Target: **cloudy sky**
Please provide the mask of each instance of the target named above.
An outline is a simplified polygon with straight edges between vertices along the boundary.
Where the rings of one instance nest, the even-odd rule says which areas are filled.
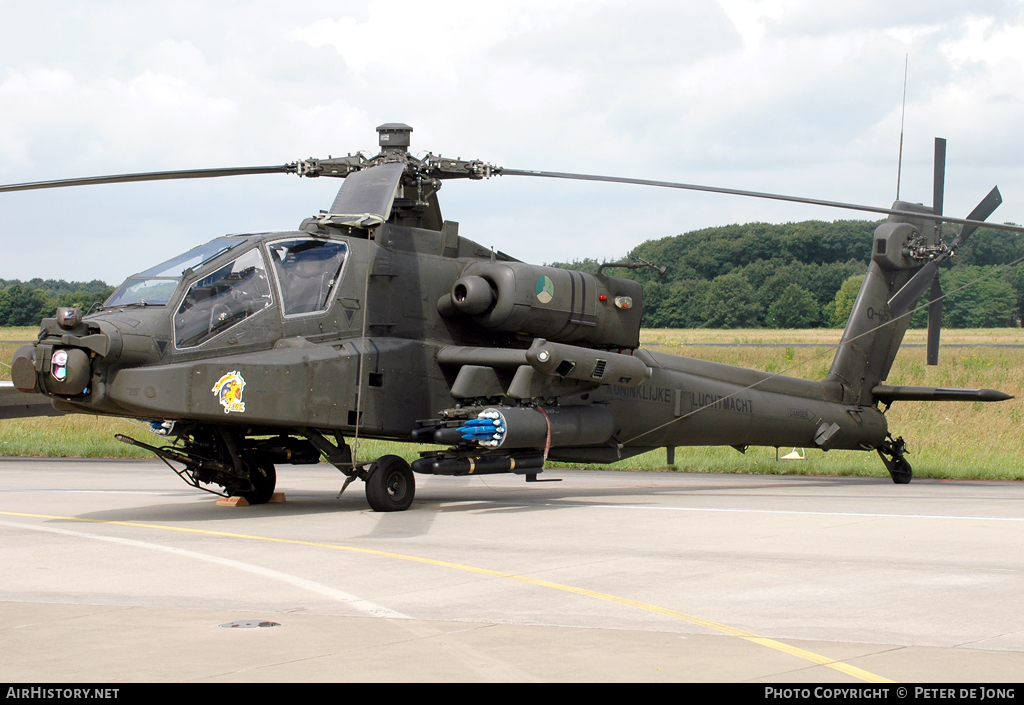
[[[596,173],[701,183],[885,206],[894,200],[905,58],[909,56],[902,192],[906,200],[930,202],[933,137],[949,139],[945,212],[963,216],[997,183],[1005,201],[992,220],[1024,222],[1024,3],[1008,0],[847,0],[841,4],[793,0],[754,0],[427,2],[106,2],[0,0],[0,183],[152,170],[269,164],[361,150],[376,153],[376,125],[397,120],[414,126],[412,151],[480,159],[512,168]],[[98,186],[0,195],[0,278],[103,279],[111,283],[223,233],[290,229],[331,202],[340,182],[275,175],[198,181]],[[483,182],[447,182],[440,195],[443,215],[461,223],[461,234],[532,262],[620,256],[645,240],[725,223],[862,217],[848,212],[708,194],[506,177]]]

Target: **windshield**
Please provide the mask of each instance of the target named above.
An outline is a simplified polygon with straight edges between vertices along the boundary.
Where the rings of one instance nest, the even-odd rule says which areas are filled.
[[[108,307],[124,306],[133,304],[156,305],[165,305],[173,294],[178,284],[178,279],[149,279],[131,278],[104,304]]]
[[[138,274],[127,281],[106,301],[105,306],[110,307],[138,304],[147,305],[166,305],[173,294],[184,271],[197,268],[244,241],[242,238],[218,238]]]

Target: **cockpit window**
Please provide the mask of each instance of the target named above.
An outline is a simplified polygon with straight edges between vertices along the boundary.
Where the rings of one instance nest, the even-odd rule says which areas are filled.
[[[303,238],[270,242],[268,248],[280,286],[285,316],[319,312],[328,309],[331,292],[340,276],[347,252],[346,244],[339,242]]]
[[[188,348],[200,345],[244,320],[272,305],[271,291],[262,256],[258,249],[254,249],[191,285],[174,317],[175,342],[178,348]]]
[[[105,303],[106,307],[124,306],[136,304],[147,305],[165,305],[173,294],[184,271],[197,268],[244,241],[239,238],[219,238],[142,272],[126,281]]]

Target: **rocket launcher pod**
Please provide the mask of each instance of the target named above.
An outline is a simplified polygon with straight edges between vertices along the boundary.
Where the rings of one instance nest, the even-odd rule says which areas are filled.
[[[475,442],[485,448],[529,448],[544,449],[550,435],[550,447],[590,445],[601,445],[610,438],[614,430],[614,418],[606,406],[597,404],[577,406],[557,406],[545,408],[542,413],[537,407],[507,408],[489,408],[482,411],[476,419],[465,422],[459,430],[464,440]]]
[[[503,442],[507,431],[504,420],[496,410],[485,410],[477,418],[466,421],[464,425],[456,430],[463,435],[461,439],[476,442],[485,447],[497,447]]]

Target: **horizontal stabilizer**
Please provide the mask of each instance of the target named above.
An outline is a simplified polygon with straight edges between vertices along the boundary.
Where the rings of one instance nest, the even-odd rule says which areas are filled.
[[[895,401],[980,401],[987,402],[1008,400],[1014,397],[996,390],[986,389],[926,387],[921,386],[879,385],[872,388],[872,393],[875,398],[885,403],[890,404]]]
[[[25,393],[15,388],[11,382],[0,382],[0,419],[7,419],[46,416],[58,416],[64,414],[52,406],[50,398],[42,394],[36,393]]]

